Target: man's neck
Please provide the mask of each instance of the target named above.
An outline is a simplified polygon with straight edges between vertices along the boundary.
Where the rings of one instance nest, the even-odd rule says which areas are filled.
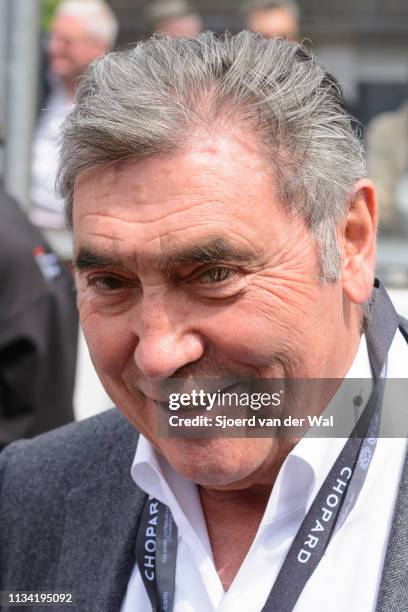
[[[199,487],[199,491],[216,568],[225,591],[227,591],[244,560],[256,535],[268,502],[272,487],[261,485],[238,491],[221,491]]]

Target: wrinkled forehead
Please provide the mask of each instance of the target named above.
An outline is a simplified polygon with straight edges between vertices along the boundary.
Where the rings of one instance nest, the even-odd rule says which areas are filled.
[[[88,169],[79,174],[75,183],[73,200],[74,228],[79,219],[90,212],[108,214],[114,210],[118,213],[126,209],[130,215],[151,214],[153,219],[157,213],[185,210],[212,203],[212,213],[215,208],[232,212],[241,206],[249,212],[258,213],[251,204],[251,198],[258,193],[274,195],[274,183],[272,170],[268,161],[249,132],[237,131],[227,134],[199,133],[180,151],[154,156],[141,160],[127,159]]]
[[[267,240],[268,225],[276,225],[279,216],[272,174],[266,160],[252,144],[246,140],[208,136],[185,150],[164,156],[153,157],[135,162],[131,160],[86,170],[78,178],[74,188],[73,227],[76,248],[98,244],[106,248],[114,243],[117,250],[136,248],[152,255],[162,254],[178,245],[183,248],[204,242],[219,245],[219,238],[226,237],[231,244],[245,250],[258,241]]]

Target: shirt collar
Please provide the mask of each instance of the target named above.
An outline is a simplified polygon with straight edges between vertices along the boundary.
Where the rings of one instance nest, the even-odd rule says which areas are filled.
[[[131,469],[131,475],[135,483],[148,494],[168,506],[180,531],[184,533],[192,529],[210,557],[212,554],[204,516],[197,487],[193,482],[187,480],[178,474],[163,457],[159,455],[152,445],[144,436],[140,434],[135,455]]]

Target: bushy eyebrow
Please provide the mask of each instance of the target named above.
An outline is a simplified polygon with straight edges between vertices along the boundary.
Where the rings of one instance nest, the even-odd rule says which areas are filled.
[[[236,263],[242,263],[250,261],[255,258],[255,253],[248,249],[244,249],[237,247],[222,237],[215,237],[201,244],[194,245],[181,249],[169,254],[161,255],[155,258],[155,264],[157,268],[165,272],[180,265],[207,264],[213,264],[221,262]]]
[[[221,262],[235,264],[254,261],[256,257],[255,253],[249,249],[237,247],[222,237],[214,237],[202,243],[178,249],[172,252],[152,257],[144,258],[140,254],[137,259],[148,261],[152,266],[161,271],[167,273],[172,269],[184,265],[205,264],[209,265]],[[113,254],[94,251],[86,247],[82,247],[74,260],[74,265],[78,271],[84,271],[99,268],[124,268],[125,266],[123,261],[120,257]]]
[[[106,253],[100,253],[84,247],[79,250],[78,254],[74,259],[74,266],[79,271],[84,271],[99,268],[118,267],[123,268],[123,263],[119,257]]]

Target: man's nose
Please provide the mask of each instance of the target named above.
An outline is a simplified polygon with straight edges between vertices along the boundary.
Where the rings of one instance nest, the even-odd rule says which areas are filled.
[[[138,342],[134,354],[135,363],[140,372],[148,379],[165,379],[171,376],[181,368],[200,359],[205,352],[204,340],[199,333],[188,328],[185,321],[171,321],[163,312],[159,313],[153,309],[147,314],[146,310],[143,317],[136,325],[138,329]]]

